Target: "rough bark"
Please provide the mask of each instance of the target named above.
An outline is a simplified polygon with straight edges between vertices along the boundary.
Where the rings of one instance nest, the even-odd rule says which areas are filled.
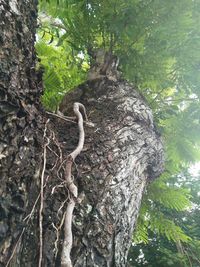
[[[77,181],[79,190],[83,190],[86,196],[85,200],[77,209],[74,221],[75,244],[73,249],[72,258],[76,267],[85,266],[126,266],[127,254],[130,246],[132,233],[135,225],[143,192],[148,180],[153,179],[159,175],[163,170],[163,148],[161,140],[153,123],[153,119],[152,114],[144,99],[133,87],[123,80],[115,82],[105,78],[90,81],[76,89],[72,94],[66,96],[61,105],[61,110],[69,114],[73,101],[79,101],[84,104],[89,115],[89,120],[95,124],[94,128],[86,126],[86,136],[84,152],[80,156],[77,162],[78,170]],[[70,134],[65,142],[71,143],[75,135],[71,128]]]
[[[35,35],[37,12],[37,1],[32,0],[28,1],[24,0],[17,1],[13,0],[8,1],[4,0],[0,0],[0,27],[1,31],[0,36],[0,112],[1,119],[0,126],[0,175],[1,179],[0,200],[0,212],[1,216],[0,229],[0,265],[4,267],[13,250],[25,224],[23,221],[25,211],[29,210],[34,200],[37,187],[42,149],[43,119],[40,112],[40,104],[39,99],[42,91],[40,74],[35,71],[36,56],[34,48]],[[33,258],[37,253],[37,248],[34,252],[24,240],[24,245],[26,250],[23,257],[30,254]],[[31,234],[28,242],[31,242]]]
[[[132,233],[135,225],[143,192],[148,180],[155,178],[163,171],[163,150],[161,140],[155,129],[151,112],[142,96],[130,85],[125,80],[110,80],[102,74],[98,79],[87,82],[80,86],[63,100],[61,107],[69,116],[74,102],[80,102],[85,105],[90,121],[94,122],[94,127],[85,126],[86,140],[83,151],[76,161],[76,167],[73,171],[75,182],[80,192],[84,191],[85,195],[83,202],[75,207],[73,227],[74,241],[71,258],[75,267],[94,266],[98,267],[125,266]],[[45,117],[42,111],[39,99],[42,92],[40,73],[35,72],[35,53],[34,46],[36,22],[36,0],[5,1],[0,0],[1,31],[0,42],[1,47],[0,56],[1,61],[0,76],[1,140],[0,148],[1,164],[1,200],[0,207],[1,211],[0,234],[0,264],[4,267],[10,258],[9,266],[37,266],[39,258],[39,222],[38,215],[39,204],[36,200],[40,191],[40,177],[42,170],[43,147],[45,142],[43,138]],[[60,209],[67,199],[68,193],[58,176],[59,162],[55,161],[55,154],[61,156],[61,148],[64,159],[76,147],[78,140],[77,124],[51,118],[51,124],[47,130],[47,138],[51,137],[47,160],[44,183],[48,185],[44,188],[43,224],[43,253],[42,266],[60,266],[61,249],[63,240],[63,228],[61,224],[65,205]],[[31,211],[35,204],[33,215],[27,225],[27,220],[23,220]],[[52,132],[57,132],[56,139]]]

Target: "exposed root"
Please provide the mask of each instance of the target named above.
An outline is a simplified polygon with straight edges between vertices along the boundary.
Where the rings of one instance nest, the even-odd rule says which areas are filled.
[[[20,242],[25,230],[25,226],[22,230],[22,231],[15,245],[11,255],[6,264],[5,267],[8,267],[11,261],[15,254],[17,248]]]
[[[69,201],[67,205],[65,217],[64,228],[64,240],[62,249],[61,262],[61,266],[64,267],[72,267],[72,264],[70,254],[72,246],[73,239],[72,232],[72,217],[74,208],[78,198],[78,190],[75,184],[74,184],[71,172],[73,163],[74,163],[76,157],[79,155],[83,148],[85,136],[83,124],[83,117],[80,111],[81,109],[87,121],[87,118],[85,108],[81,103],[74,103],[74,105],[73,109],[78,121],[79,137],[79,141],[77,146],[75,150],[67,157],[65,171],[65,179],[71,196]]]
[[[67,117],[63,115],[55,114],[57,113],[47,112],[46,110],[46,113],[52,116],[54,116],[61,119],[66,121],[69,122],[76,123],[75,119],[77,118],[75,117]]]
[[[40,202],[39,219],[39,240],[40,244],[39,259],[38,267],[41,267],[42,265],[42,261],[43,243],[43,214],[44,196],[44,177],[46,166],[46,154],[47,146],[49,145],[50,141],[48,137],[47,136],[47,125],[49,121],[49,119],[48,119],[45,124],[44,137],[43,135],[44,140],[47,139],[46,143],[44,144],[43,159],[43,167],[41,176],[40,193]]]
[[[22,220],[25,221],[27,220],[28,223],[31,218],[35,210],[37,204],[40,198],[40,193],[39,193],[33,206],[31,212]]]
[[[59,155],[60,162],[62,162],[63,154],[62,155],[62,150],[58,141],[55,136],[55,132],[52,132],[53,138],[53,140],[57,147],[59,151],[60,157]]]
[[[65,185],[65,181],[63,181],[63,182],[58,185],[57,185],[52,188],[51,194],[52,196],[55,192],[57,188],[63,188]]]
[[[47,125],[49,122],[49,118],[46,122],[44,132],[44,137],[43,135],[44,140],[47,139],[46,143],[44,144],[43,161],[43,166],[40,183],[40,204],[39,217],[39,221],[40,239],[40,247],[39,258],[38,267],[41,267],[42,265],[42,260],[43,242],[43,230],[42,226],[43,220],[43,215],[44,197],[44,174],[46,169],[46,165],[47,157],[46,159],[47,149],[48,144],[49,146],[50,141],[48,137],[47,136]]]
[[[58,251],[58,245],[60,234],[60,232],[65,220],[66,212],[65,212],[62,217],[62,219],[60,224],[57,228],[54,224],[53,222],[52,225],[53,227],[56,231],[56,239],[54,243],[55,258],[57,257]]]
[[[67,202],[69,198],[67,198],[61,205],[59,209],[58,208],[57,217],[59,217],[59,215],[66,202]]]
[[[60,111],[59,114],[54,113],[50,112],[45,111],[47,112],[46,113],[52,116],[54,116],[68,122],[77,123],[76,121],[77,117],[70,117],[63,115]],[[85,109],[84,105],[80,104],[83,105],[79,108],[83,110],[82,111],[84,115],[85,119],[84,124],[87,126],[91,127],[95,127],[94,123],[93,123],[89,121],[86,113],[86,109]]]
[[[39,254],[38,267],[42,267],[43,251],[43,224],[44,190],[47,185],[48,180],[51,175],[48,175],[45,180],[45,175],[47,159],[47,154],[48,150],[53,154],[55,158],[55,162],[50,170],[51,172],[56,170],[57,177],[62,182],[59,184],[54,186],[51,191],[51,194],[54,194],[59,188],[63,188],[67,185],[68,196],[65,201],[63,201],[59,209],[58,208],[57,216],[61,223],[56,224],[52,223],[52,227],[56,230],[56,239],[54,244],[55,256],[56,258],[58,251],[58,244],[62,227],[64,224],[64,240],[62,248],[61,263],[61,267],[72,267],[70,255],[71,250],[72,246],[72,218],[74,207],[76,203],[80,203],[84,199],[84,194],[80,194],[78,197],[78,190],[74,182],[73,176],[71,172],[72,167],[76,158],[83,149],[85,134],[84,135],[83,119],[83,115],[85,120],[85,124],[89,126],[93,126],[87,121],[87,117],[85,109],[83,105],[79,103],[74,103],[74,112],[76,116],[71,118],[47,112],[48,114],[53,115],[62,119],[78,124],[79,134],[79,140],[78,144],[76,148],[67,158],[63,160],[62,150],[57,140],[53,131],[47,127],[49,119],[46,121],[43,138],[45,143],[44,142],[43,155],[43,164],[40,182],[40,191],[34,203],[30,212],[23,220],[26,224],[22,230],[15,244],[11,255],[6,264],[6,267],[8,267],[16,253],[18,247],[29,223],[33,216],[36,211],[39,200],[40,200],[39,217]],[[61,212],[64,207],[67,207],[61,219],[60,216]],[[51,142],[57,147],[56,151],[51,147]],[[47,129],[49,133],[47,136]],[[57,167],[59,163],[59,167]]]

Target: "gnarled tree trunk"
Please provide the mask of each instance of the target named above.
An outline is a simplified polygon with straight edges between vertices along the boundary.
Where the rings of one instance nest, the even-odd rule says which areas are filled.
[[[82,204],[78,207],[74,219],[74,224],[75,244],[73,249],[72,258],[75,266],[125,266],[133,232],[137,217],[143,192],[148,180],[155,178],[163,171],[163,150],[162,143],[153,123],[153,119],[152,114],[143,97],[129,84],[124,80],[111,81],[106,76],[93,81],[90,81],[80,86],[70,94],[66,96],[61,105],[61,110],[69,114],[73,102],[79,101],[85,105],[89,116],[89,120],[94,123],[94,127],[85,126],[86,134],[85,147],[77,162],[78,174],[76,178],[79,189],[84,191],[86,197]],[[71,128],[70,133],[67,138],[66,143],[71,143],[75,135]]]
[[[74,241],[71,257],[75,267],[94,266],[102,267],[111,266],[125,266],[132,235],[136,221],[144,188],[148,181],[158,176],[163,171],[163,149],[161,140],[155,129],[151,112],[142,96],[130,85],[125,81],[117,79],[111,80],[105,73],[95,79],[80,86],[72,93],[65,97],[61,105],[61,110],[69,115],[73,102],[78,101],[85,105],[89,119],[93,123],[92,127],[85,123],[86,138],[83,151],[76,161],[76,167],[73,171],[75,182],[78,186],[78,190],[85,193],[85,197],[81,204],[75,206],[73,229]],[[39,100],[41,93],[40,78],[35,69],[35,53],[34,46],[36,22],[36,1],[32,0],[28,1],[24,0],[18,1],[0,1],[1,25],[2,32],[0,40],[1,46],[1,71],[0,91],[1,103],[1,207],[0,242],[0,261],[3,266],[37,266],[40,257],[39,252],[41,244],[39,244],[39,221],[38,215],[39,205],[40,179],[42,171],[43,148],[47,139],[43,138],[46,122]],[[43,216],[43,243],[42,266],[60,266],[60,258],[63,236],[61,224],[63,214],[68,193],[57,175],[60,166],[52,161],[53,155],[57,155],[63,151],[63,158],[75,148],[78,140],[77,123],[66,122],[52,117],[47,132],[50,144],[59,139],[48,149],[46,169],[44,180],[47,185],[44,189]],[[24,218],[31,213],[28,222]],[[52,133],[56,132],[56,138]]]

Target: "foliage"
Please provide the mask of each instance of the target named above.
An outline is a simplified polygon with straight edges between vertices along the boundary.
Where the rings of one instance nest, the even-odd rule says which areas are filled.
[[[100,0],[85,0],[80,1],[74,0],[60,0],[58,5],[58,0],[51,0],[47,2],[43,0],[40,4],[41,11],[46,12],[53,17],[58,19],[66,30],[64,37],[74,50],[82,51],[85,55],[93,50],[99,48],[110,49],[120,57],[122,69],[126,78],[137,83],[142,90],[150,89],[151,94],[156,94],[160,91],[165,92],[171,92],[174,88],[180,93],[184,91],[195,93],[199,95],[198,87],[200,79],[198,67],[200,57],[199,48],[199,5],[198,0],[192,1],[185,0],[179,1],[150,0],[146,1],[134,0]]]
[[[183,254],[177,251],[177,249],[176,244],[172,243],[168,241],[162,237],[163,238],[156,239],[156,238],[152,240],[150,244],[142,244],[139,246],[132,246],[130,251],[129,266],[139,267],[144,266],[153,267],[157,266],[162,267],[189,267],[187,266],[197,267],[199,266],[198,257],[197,259],[200,247],[198,247],[198,252],[194,255],[188,254],[189,250],[185,250],[186,254]],[[193,265],[190,264],[190,260],[191,261]],[[188,257],[190,257],[189,259],[188,261]]]
[[[200,207],[199,192],[200,188],[199,179],[199,175],[196,177],[192,177],[186,170],[182,174],[170,181],[172,186],[175,183],[190,191],[191,196],[192,206],[190,209],[182,210],[182,212],[177,213],[176,210],[172,210],[172,209],[168,211],[168,218],[175,219],[179,229],[184,229],[185,235],[190,236],[186,243],[181,237],[179,240],[176,238],[174,239],[175,243],[169,242],[165,236],[158,236],[154,229],[153,230],[150,226],[149,229],[144,228],[144,222],[138,225],[148,238],[146,243],[134,244],[131,249],[129,254],[129,258],[131,265],[139,267],[140,266],[160,266],[162,267],[171,266],[175,267],[180,266],[189,267],[187,266],[198,267],[200,263],[200,229],[199,225]],[[162,222],[158,222],[158,225],[164,223]],[[140,238],[142,236],[139,234]]]
[[[190,237],[184,233],[180,227],[176,225],[173,219],[169,219],[169,210],[182,211],[186,209],[190,206],[190,202],[188,198],[189,194],[187,190],[170,186],[163,182],[161,178],[155,181],[149,186],[148,193],[144,196],[139,218],[137,225],[137,230],[134,237],[134,242],[139,243],[139,242],[148,243],[148,235],[149,231],[156,233],[159,235],[165,235],[168,240],[187,242],[190,240]]]
[[[199,102],[200,92],[199,88],[200,80],[200,18],[199,14],[200,8],[200,0],[149,0],[145,1],[137,0],[41,0],[40,4],[40,27],[38,31],[38,42],[36,46],[41,62],[45,69],[45,94],[43,100],[47,108],[55,110],[63,94],[82,82],[86,79],[86,71],[93,62],[93,56],[96,50],[102,48],[119,56],[123,77],[135,84],[147,100],[154,113],[156,124],[163,137],[166,149],[166,172],[148,187],[148,191],[143,200],[135,241],[142,241],[146,244],[149,240],[149,235],[156,235],[156,242],[159,235],[165,235],[166,241],[183,242],[191,244],[191,234],[177,220],[178,214],[185,211],[190,205],[188,190],[179,187],[169,181],[177,180],[183,168],[188,168],[190,164],[200,160],[200,106]],[[167,266],[175,266],[171,254],[169,258],[168,248],[162,252],[173,264]],[[179,259],[178,253],[175,259]]]
[[[44,26],[38,30],[36,48],[38,56],[40,60],[40,65],[42,65],[44,69],[44,74],[43,79],[44,81],[45,93],[42,100],[46,108],[52,110],[56,110],[59,103],[65,94],[73,88],[78,85],[85,80],[86,74],[88,67],[87,59],[81,57],[81,55],[74,51],[71,46],[67,44],[66,40],[62,40],[62,46],[60,40],[64,35],[63,33],[59,39],[59,35],[53,31],[49,31],[47,27],[50,27],[50,23],[47,19]]]

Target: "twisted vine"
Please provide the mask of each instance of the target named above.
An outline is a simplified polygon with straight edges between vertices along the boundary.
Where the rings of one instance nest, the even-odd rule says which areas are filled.
[[[64,267],[72,267],[72,263],[70,255],[71,250],[73,242],[72,227],[72,221],[73,211],[76,203],[78,199],[78,190],[76,185],[74,184],[71,173],[73,163],[77,156],[79,155],[83,148],[85,137],[84,129],[83,124],[83,117],[80,111],[81,109],[87,121],[87,118],[85,108],[81,103],[76,102],[75,104],[74,102],[73,110],[75,114],[78,121],[79,137],[79,141],[77,146],[73,152],[69,154],[66,161],[65,174],[65,178],[68,189],[70,193],[70,199],[67,205],[65,216],[64,227],[64,239],[62,248],[61,261],[61,266]]]

